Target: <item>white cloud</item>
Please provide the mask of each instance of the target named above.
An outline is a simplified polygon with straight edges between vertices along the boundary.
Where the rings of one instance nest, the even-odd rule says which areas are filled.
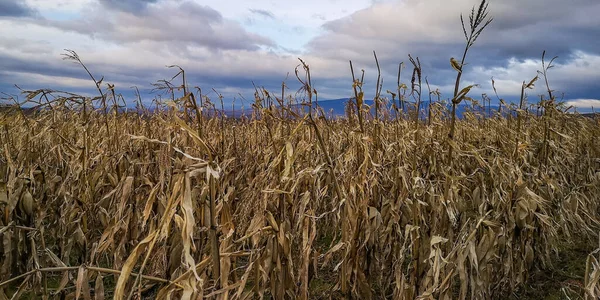
[[[487,67],[483,65],[474,66],[472,70],[466,70],[466,78],[479,82],[485,90],[484,92],[491,96],[493,92],[491,84],[491,78],[493,77],[500,97],[515,96],[520,96],[523,81],[528,82],[538,75],[537,71],[542,70],[541,53],[539,59],[525,59],[521,60],[514,58],[509,59],[505,65],[496,67]],[[600,75],[597,71],[600,67],[600,55],[585,53],[581,51],[576,51],[569,57],[559,57],[553,63],[554,67],[549,69],[547,73],[550,89],[560,93],[564,92],[568,94],[572,94],[576,92],[576,84],[590,85],[591,83],[600,81]],[[534,89],[527,89],[526,92],[530,98],[535,97],[538,95],[547,93],[547,88],[543,78],[540,73],[538,81],[535,84]],[[552,57],[546,57],[546,64]]]
[[[600,100],[596,99],[572,99],[567,101],[566,100],[566,105],[571,106],[573,106],[579,108],[600,108]]]

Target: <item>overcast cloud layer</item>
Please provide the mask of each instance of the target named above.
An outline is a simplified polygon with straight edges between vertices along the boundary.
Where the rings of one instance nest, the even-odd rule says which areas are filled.
[[[138,86],[149,100],[151,83],[174,75],[176,71],[165,66],[176,64],[184,68],[190,85],[202,87],[206,92],[214,88],[230,101],[239,95],[252,99],[253,83],[276,91],[284,79],[292,94],[298,88],[294,73],[298,56],[310,65],[314,84],[321,99],[350,97],[352,93],[348,60],[352,60],[357,73],[364,69],[367,95],[372,96],[376,75],[373,51],[377,52],[384,79],[384,91],[396,89],[396,75],[400,61],[408,64],[408,54],[418,57],[433,89],[439,88],[444,99],[452,93],[455,74],[449,63],[450,57],[461,57],[464,40],[459,14],[467,15],[479,0],[407,0],[395,1],[349,0],[305,0],[301,5],[268,0],[245,1],[185,0],[0,0],[0,92],[17,93],[13,83],[27,89],[52,88],[92,94],[94,86],[80,67],[60,58],[65,49],[75,50],[97,77],[103,77],[125,95],[131,94],[132,86]],[[585,110],[600,106],[598,84],[600,77],[600,0],[491,0],[489,6],[493,21],[470,51],[464,71],[464,84],[479,83],[480,87],[473,93],[493,95],[491,80],[493,76],[500,97],[512,101],[519,95],[521,83],[534,77],[541,66],[541,53],[546,49],[548,58],[559,56],[549,74],[550,85],[568,102]],[[529,97],[537,99],[544,87],[538,83],[536,89],[529,91]],[[405,68],[402,82],[408,83],[411,69]]]

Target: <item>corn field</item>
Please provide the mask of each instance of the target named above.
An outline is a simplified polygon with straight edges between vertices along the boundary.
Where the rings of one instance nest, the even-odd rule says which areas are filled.
[[[93,98],[51,90],[24,91],[29,104],[36,105],[35,110],[12,106],[0,113],[0,299],[317,299],[501,299],[527,282],[533,269],[552,269],[559,245],[575,240],[597,241],[600,221],[600,119],[572,114],[549,93],[538,114],[521,105],[505,105],[494,116],[484,117],[473,110],[456,119],[454,109],[462,101],[477,102],[466,95],[473,86],[458,89],[462,64],[453,65],[459,75],[452,110],[434,102],[425,118],[418,117],[419,107],[404,110],[394,103],[407,100],[400,87],[390,100],[377,94],[373,109],[363,104],[362,80],[355,79],[346,119],[329,119],[313,103],[317,94],[310,79],[310,68],[302,61],[296,73],[303,86],[302,107],[290,105],[293,96],[257,88],[252,108],[244,118],[228,118],[199,89],[194,92],[186,83],[169,85],[172,100],[158,103],[152,111],[142,105],[133,113],[120,110],[114,88],[103,91],[94,79],[101,96]],[[584,258],[587,266],[581,297],[589,300],[600,297],[600,258],[597,251]],[[421,62],[411,57],[413,77],[403,90],[421,97]],[[537,78],[523,83],[523,92],[532,87]]]

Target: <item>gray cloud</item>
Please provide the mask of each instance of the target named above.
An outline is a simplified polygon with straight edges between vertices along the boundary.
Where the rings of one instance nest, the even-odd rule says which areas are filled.
[[[191,86],[199,86],[208,91],[215,88],[229,99],[243,93],[248,99],[252,99],[252,93],[246,93],[252,89],[252,83],[272,89],[279,87],[288,72],[292,71],[296,63],[293,58],[279,56],[271,52],[239,50],[224,50],[217,52],[207,52],[200,49],[190,49],[180,54],[178,47],[168,47],[155,42],[143,42],[118,49],[88,52],[78,51],[83,61],[97,79],[104,76],[104,82],[116,84],[117,91],[121,93],[131,93],[130,87],[136,84],[145,95],[144,99],[150,99],[151,84],[162,79],[170,79],[177,71],[166,67],[166,65],[178,64],[186,70],[186,78]],[[61,60],[59,53],[34,53],[19,51],[28,47],[34,49],[31,43],[0,38],[0,92],[19,93],[12,85],[16,84],[26,89],[49,88],[94,94],[93,84],[83,69],[75,63]],[[15,44],[15,47],[3,47],[2,40]]]
[[[426,4],[415,0],[408,0],[403,2],[378,4],[341,19],[328,22],[323,27],[327,32],[309,43],[309,47],[313,53],[325,53],[332,58],[340,56],[338,51],[354,52],[357,56],[375,50],[383,53],[420,53],[435,52],[439,55],[461,47],[464,43],[459,17],[460,13],[468,13],[472,5],[476,5],[478,1],[466,0],[443,1],[433,0]],[[496,53],[495,59],[504,59],[510,57],[538,57],[542,50],[551,50],[558,55],[564,55],[576,50],[600,53],[600,40],[591,37],[600,36],[600,18],[594,17],[600,14],[600,2],[593,0],[577,0],[566,2],[559,0],[506,0],[490,2],[490,14],[495,20],[481,37],[474,48],[483,49]]]
[[[512,0],[500,2],[493,2],[493,14],[497,16],[489,31],[482,36],[480,46],[487,49],[496,49],[501,57],[516,57],[520,58],[533,57],[539,57],[541,51],[546,50],[556,55],[565,56],[576,50],[580,50],[592,53],[600,53],[600,40],[594,37],[600,36],[600,19],[596,17],[600,12],[600,2],[592,0],[577,0],[566,2],[558,0],[537,1],[521,1]]]
[[[238,23],[224,19],[220,13],[212,8],[189,1],[159,2],[151,6],[145,6],[142,15],[128,10],[120,10],[120,5],[112,14],[113,18],[106,18],[106,11],[93,11],[83,19],[68,21],[40,21],[45,25],[52,26],[64,30],[76,32],[109,41],[121,43],[134,43],[144,41],[164,42],[183,47],[193,45],[215,50],[228,49],[238,49],[255,50],[262,46],[275,46],[274,42],[267,38],[247,31]],[[139,8],[146,4],[146,1],[134,1],[127,5],[133,5]],[[106,7],[110,10],[114,8]]]
[[[313,19],[316,19],[321,21],[325,21],[326,19],[326,18],[323,14],[315,13],[311,15],[312,20]]]
[[[371,85],[372,77],[376,76],[372,51],[376,50],[386,80],[390,87],[394,87],[398,63],[402,61],[408,63],[407,53],[421,58],[424,75],[429,77],[429,81],[438,86],[452,86],[455,75],[448,62],[450,57],[460,57],[465,43],[459,17],[462,12],[467,20],[471,7],[480,3],[474,0],[455,0],[451,1],[433,0],[426,2],[414,0],[390,3],[379,3],[340,19],[328,22],[323,27],[326,32],[310,41],[307,52],[334,61],[353,61],[356,69],[365,68]],[[490,2],[489,9],[494,21],[484,32],[468,54],[464,80],[479,83],[489,89],[491,73],[485,70],[504,71],[512,57],[520,61],[531,59],[539,61],[543,50],[550,56],[558,55],[562,64],[582,64],[571,56],[576,51],[583,51],[591,55],[600,54],[600,40],[592,37],[600,36],[600,18],[595,17],[600,13],[600,2],[593,0],[576,0],[567,2],[559,0],[505,0]],[[565,68],[556,83],[563,89],[569,81],[569,89],[579,89],[572,92],[580,97],[592,87],[598,76],[580,77],[576,83],[569,79],[575,70]],[[541,64],[520,74],[510,73],[525,78],[514,78],[516,83],[534,76]],[[408,80],[413,66],[408,66],[404,81]],[[482,71],[475,72],[475,67]]]
[[[35,10],[22,1],[18,0],[0,0],[0,17],[21,17],[32,16],[36,14]]]
[[[274,19],[275,19],[275,15],[271,12],[267,10],[261,9],[250,9],[250,12],[254,14],[262,16],[267,18]]]
[[[102,5],[110,9],[121,10],[131,12],[139,12],[143,10],[150,4],[158,2],[158,0],[98,0]]]

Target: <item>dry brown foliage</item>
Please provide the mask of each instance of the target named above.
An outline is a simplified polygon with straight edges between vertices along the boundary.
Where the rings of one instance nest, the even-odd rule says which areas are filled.
[[[405,84],[399,85],[397,95],[403,106],[387,111],[376,98],[377,117],[372,117],[363,102],[362,79],[353,81],[356,107],[349,106],[348,119],[330,120],[312,106],[306,115],[297,111],[283,89],[280,97],[257,87],[251,116],[235,119],[225,117],[199,89],[196,95],[183,83],[183,98],[174,98],[179,87],[166,81],[156,85],[171,92],[172,99],[151,112],[141,106],[135,113],[122,113],[112,85],[105,94],[94,79],[101,96],[93,99],[51,90],[25,91],[29,104],[37,102],[37,109],[24,111],[17,105],[0,113],[0,263],[0,299],[34,296],[55,299],[156,298],[160,299],[339,298],[376,299],[497,299],[525,283],[532,269],[550,269],[559,244],[574,239],[596,239],[600,223],[600,120],[569,114],[552,96],[539,103],[544,113],[538,116],[518,107],[504,107],[519,116],[483,118],[472,112],[459,119],[440,105],[433,105],[426,122],[405,113]],[[588,256],[584,296],[593,300],[600,296],[600,257],[594,252]],[[296,71],[309,104],[317,94],[312,85],[308,65],[301,61],[305,76]],[[410,59],[415,68],[411,85],[420,100],[421,73],[419,60]],[[467,101],[468,86],[458,93],[459,76],[454,100]]]
[[[554,110],[541,117],[525,115],[519,132],[513,118],[479,118],[471,113],[457,123],[451,166],[445,158],[448,150],[443,138],[449,122],[435,117],[429,125],[414,126],[414,120],[366,121],[364,133],[346,119],[336,121],[297,115],[274,106],[261,108],[262,99],[257,93],[256,118],[239,120],[205,117],[200,137],[197,122],[184,122],[181,109],[143,114],[113,112],[107,116],[108,132],[103,114],[92,111],[85,114],[59,105],[32,113],[6,112],[1,115],[0,195],[3,281],[26,273],[0,288],[0,295],[27,290],[38,295],[74,294],[86,298],[141,296],[247,298],[267,296],[298,298],[324,297],[478,299],[500,295],[524,283],[533,267],[551,268],[554,251],[562,239],[594,237],[598,227],[600,180],[600,128],[598,121]],[[590,297],[598,297],[599,260],[590,254],[586,286]],[[316,294],[315,282],[329,287]],[[549,138],[544,140],[545,128],[550,128]]]

